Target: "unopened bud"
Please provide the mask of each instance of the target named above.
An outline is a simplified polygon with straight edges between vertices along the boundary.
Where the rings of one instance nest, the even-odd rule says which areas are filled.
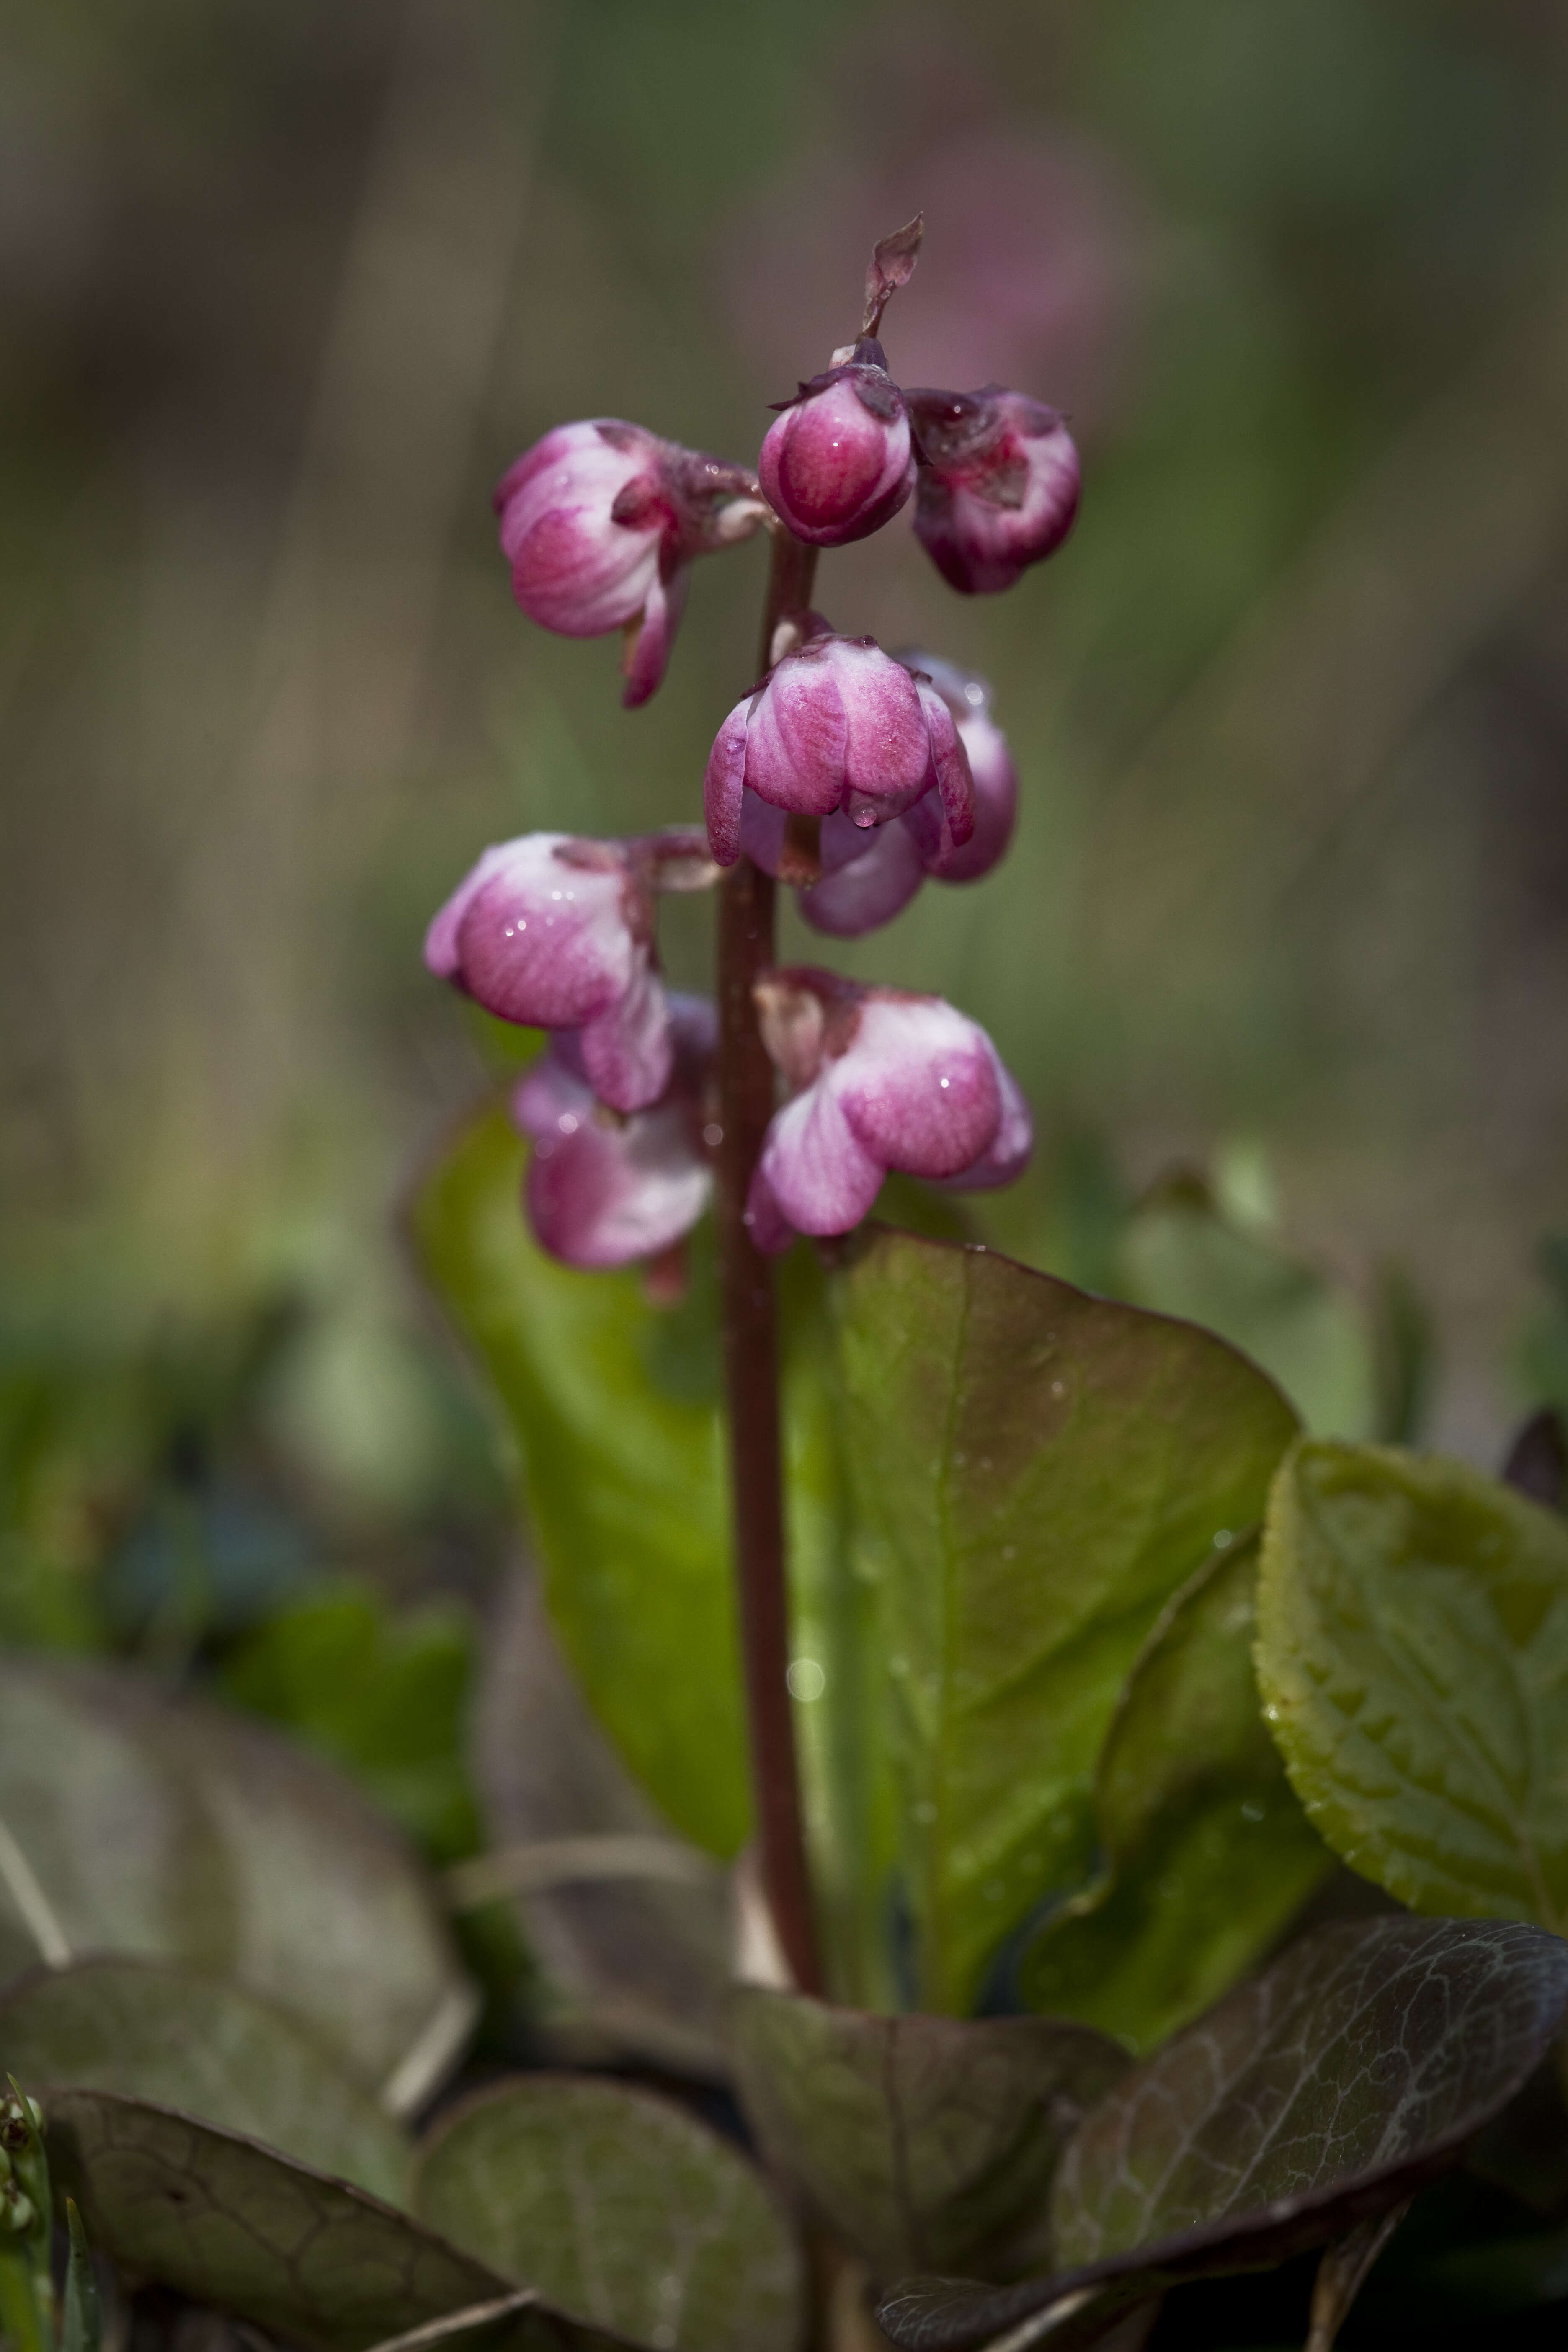
[[[983,1029],[938,998],[862,987],[811,967],[771,974],[759,987],[763,1037],[797,1091],[770,1124],[748,1202],[750,1230],[759,1247],[782,1248],[795,1232],[825,1236],[848,1232],[868,1214],[888,1172],[898,1170],[959,1189],[979,1189],[1009,1181],[1025,1165],[1033,1140],[1027,1107]]]
[[[669,1080],[658,1102],[626,1118],[616,1117],[601,1107],[584,1066],[580,1038],[570,1033],[558,1035],[514,1091],[512,1120],[533,1142],[524,1195],[531,1225],[542,1248],[564,1263],[584,1269],[609,1269],[665,1253],[697,1223],[708,1202],[711,1181],[704,1123],[717,1033],[714,1009],[705,1000],[676,994],[668,1000],[673,1057]]]
[[[990,593],[1010,587],[1027,566],[1048,555],[1065,540],[1077,515],[1081,474],[1076,448],[1058,412],[1017,394],[993,385],[969,394],[919,389],[906,394],[921,457],[915,526],[917,535],[949,583],[962,593]]]
[[[514,598],[530,618],[562,635],[588,637],[625,629],[625,701],[633,708],[648,698],[661,680],[684,600],[688,565],[695,556],[734,543],[755,530],[766,515],[755,478],[747,470],[668,442],[622,419],[597,419],[557,426],[514,464],[494,492],[501,546],[510,564]]]
[[[770,502],[797,538],[820,546],[840,545],[868,536],[904,506],[914,486],[915,467],[909,417],[901,394],[888,374],[880,344],[867,337],[852,348],[852,354],[803,385],[765,436],[758,463],[762,485]]]
[[[601,1099],[621,1112],[637,1111],[659,1097],[669,1077],[673,1052],[668,1003],[654,954],[653,894],[664,865],[675,887],[710,875],[701,834],[689,828],[632,841],[589,841],[555,834],[533,834],[489,849],[429,925],[424,954],[428,970],[453,982],[499,1018],[526,1025],[578,1032],[586,1075]]]
[[[953,843],[967,841],[973,827],[973,782],[952,715],[933,687],[918,679],[868,638],[848,639],[822,633],[780,660],[758,688],[730,714],[714,742],[704,782],[709,842],[719,864],[732,865],[740,853],[742,822],[747,793],[782,811],[823,817],[838,809],[860,829],[886,824],[936,788]]]

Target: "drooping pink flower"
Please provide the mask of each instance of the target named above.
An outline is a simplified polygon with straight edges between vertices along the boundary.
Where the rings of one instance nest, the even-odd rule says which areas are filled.
[[[1016,814],[1017,779],[1005,739],[992,716],[991,689],[977,675],[919,649],[906,649],[894,657],[939,694],[952,714],[970,764],[974,794],[974,830],[962,846],[953,842],[940,793],[934,785],[894,821],[867,832],[837,811],[821,820],[819,881],[796,889],[800,911],[813,929],[837,938],[858,937],[891,919],[910,903],[927,877],[955,883],[979,879],[1000,860],[1010,842]],[[786,869],[784,813],[746,793],[742,804],[740,846],[757,864],[775,877]]]
[[[992,593],[1012,586],[1026,567],[1050,554],[1066,538],[1078,514],[1081,476],[1077,450],[1058,413],[1017,393],[992,385],[970,394],[916,389],[906,395],[921,457],[915,522],[916,533],[949,584],[963,593]]]
[[[659,1097],[668,1079],[673,1051],[668,1002],[655,954],[653,900],[658,888],[690,887],[710,873],[700,834],[681,828],[623,842],[586,840],[558,834],[534,834],[489,848],[432,920],[424,956],[430,971],[453,982],[499,1018],[526,1025],[580,1032],[583,1066],[599,1098],[621,1112],[637,1111]]]
[[[748,792],[777,810],[823,817],[840,810],[853,825],[864,829],[889,823],[935,786],[953,845],[968,841],[973,827],[973,785],[952,714],[931,683],[914,677],[870,639],[837,637],[822,629],[782,659],[723,722],[710,752],[704,782],[709,843],[719,864],[732,865],[740,853],[744,796]]]
[[[514,599],[530,618],[558,633],[580,638],[626,629],[624,699],[629,708],[645,702],[661,681],[685,597],[688,565],[695,556],[732,543],[757,528],[765,515],[755,476],[616,419],[597,419],[557,426],[513,464],[493,494],[501,546],[510,564]]]
[[[868,1213],[888,1171],[898,1170],[960,1190],[990,1188],[1012,1181],[1027,1160],[1033,1137],[1027,1107],[984,1030],[940,999],[889,989],[865,988],[811,967],[774,971],[757,987],[763,1041],[795,1093],[770,1124],[748,1199],[748,1225],[759,1248],[782,1249],[796,1232],[826,1236],[847,1232]]]
[[[591,1271],[619,1266],[664,1252],[698,1223],[712,1189],[710,1161],[702,1134],[717,1035],[716,1015],[707,1000],[676,993],[668,1000],[673,1055],[670,1079],[657,1102],[626,1118],[605,1110],[588,1076],[577,1033],[560,1033],[514,1090],[511,1106],[514,1123],[533,1140],[524,1191],[529,1222],[542,1248],[567,1265]]]
[[[796,537],[820,546],[841,545],[871,534],[904,505],[915,485],[915,461],[905,401],[887,371],[883,348],[873,337],[862,337],[848,360],[802,383],[794,400],[779,404],[781,413],[763,441],[758,469],[765,496]]]

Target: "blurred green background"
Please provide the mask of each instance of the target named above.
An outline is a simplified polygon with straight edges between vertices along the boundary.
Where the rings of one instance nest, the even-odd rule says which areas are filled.
[[[4,747],[0,1633],[126,1643],[174,1662],[221,1637],[245,1696],[309,1725],[323,1656],[376,1658],[388,1719],[458,1705],[464,1636],[430,1594],[480,1591],[505,1539],[486,1432],[403,1272],[394,1233],[398,1195],[484,1073],[478,1032],[419,966],[425,920],[486,842],[538,824],[601,832],[695,815],[710,733],[751,675],[760,548],[701,566],[666,688],[640,715],[618,709],[615,645],[547,638],[511,607],[487,497],[504,464],[555,421],[607,413],[750,461],[766,409],[852,331],[869,243],[923,205],[927,249],[885,337],[904,381],[1009,381],[1072,412],[1088,484],[1078,536],[1007,598],[952,598],[902,522],[825,563],[818,596],[837,626],[927,645],[988,671],[1026,782],[1016,852],[981,888],[937,889],[852,955],[862,972],[939,989],[987,1023],[1036,1106],[1039,1164],[992,1227],[1023,1255],[1095,1280],[1121,1207],[1174,1163],[1210,1169],[1233,1211],[1370,1298],[1418,1298],[1436,1339],[1427,1433],[1485,1464],[1531,1399],[1568,1392],[1568,1338],[1540,1273],[1541,1239],[1568,1216],[1568,16],[1550,0],[804,0],[788,11],[666,0],[14,0],[0,48],[0,740]],[[421,1765],[388,1733],[389,1799],[438,1852],[467,1839],[442,1737]],[[290,1661],[243,1644],[305,1580],[331,1622]],[[667,944],[678,977],[701,979],[707,910],[678,907]],[[380,1731],[328,1727],[374,1778]]]

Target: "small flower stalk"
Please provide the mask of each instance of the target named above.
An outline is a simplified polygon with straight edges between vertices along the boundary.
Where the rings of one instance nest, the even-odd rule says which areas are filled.
[[[511,1118],[528,1145],[524,1212],[542,1247],[584,1276],[641,1263],[658,1298],[687,1235],[711,1206],[718,1223],[737,1572],[762,1881],[794,1979],[808,1991],[821,1984],[784,1670],[789,1654],[773,1258],[801,1236],[826,1241],[853,1233],[893,1171],[967,1191],[1006,1184],[1027,1161],[1032,1125],[1023,1094],[982,1027],[940,998],[780,962],[774,944],[775,883],[793,886],[805,924],[825,937],[857,938],[896,918],[927,882],[970,886],[994,870],[1018,821],[1018,776],[984,681],[938,655],[836,631],[812,607],[816,554],[866,539],[910,509],[916,537],[950,585],[967,595],[1006,589],[1065,541],[1079,508],[1079,456],[1058,411],[1001,386],[964,394],[900,386],[881,338],[889,301],[912,278],[924,228],[918,216],[872,254],[858,331],[777,407],[752,471],[614,417],[564,424],[543,436],[503,476],[494,500],[516,604],[541,626],[572,637],[624,632],[625,702],[640,706],[665,676],[692,564],[763,532],[772,543],[757,678],[717,726],[705,767],[702,829],[687,823],[624,841],[541,832],[488,847],[434,918],[425,944],[427,967],[498,1017],[548,1033],[546,1047],[512,1091]],[[717,1003],[667,989],[656,934],[661,896],[719,885]]]

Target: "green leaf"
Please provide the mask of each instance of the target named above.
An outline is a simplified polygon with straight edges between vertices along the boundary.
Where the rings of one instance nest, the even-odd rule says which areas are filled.
[[[1523,1496],[1458,1464],[1393,1450],[1306,1444],[1283,1465],[1270,1504],[1258,1598],[1258,1675],[1272,1731],[1313,1824],[1347,1863],[1418,1911],[1530,1919],[1560,1930],[1568,1906],[1568,1524]]]
[[[468,1125],[414,1203],[413,1234],[424,1273],[499,1393],[516,1454],[552,1616],[589,1700],[634,1772],[679,1830],[711,1852],[729,1857],[744,1843],[749,1822],[720,1413],[716,1302],[709,1253],[698,1251],[689,1295],[674,1309],[648,1304],[639,1273],[581,1273],[558,1265],[531,1242],[520,1205],[526,1149],[499,1106]]]
[[[731,2041],[742,2102],[771,2162],[806,2196],[819,2219],[885,2279],[915,2268],[965,2267],[987,2275],[1010,2275],[1047,2251],[1036,2242],[1050,2179],[1064,2146],[1085,2112],[1124,2070],[1128,2061],[1116,2045],[1084,2028],[1037,2018],[969,2022],[923,2015],[876,2016],[791,1994],[742,1986],[731,1995]]]
[[[905,1827],[902,1894],[914,1956],[907,2005],[961,2013],[972,2006],[1007,1937],[1016,1937],[1046,1899],[1079,1891],[1093,1870],[1095,1767],[1122,1685],[1163,1607],[1215,1549],[1261,1517],[1270,1474],[1296,1428],[1290,1410],[1264,1375],[1224,1343],[1194,1328],[1089,1296],[994,1255],[873,1230],[836,1280],[862,1575],[876,1591],[881,1736],[899,1764]]]
[[[574,1273],[544,1255],[529,1237],[520,1202],[526,1150],[499,1107],[467,1126],[415,1203],[412,1232],[424,1272],[500,1397],[553,1622],[588,1702],[634,1777],[675,1829],[719,1857],[733,1856],[748,1834],[750,1812],[737,1653],[711,1231],[703,1224],[690,1239],[690,1289],[678,1307],[650,1306],[639,1274]],[[795,1650],[830,1678],[832,1703],[797,1706],[804,1786],[827,1964],[835,1990],[866,2000],[892,1999],[886,1895],[895,1835],[887,1751],[874,1738],[876,1666],[868,1592],[855,1574],[847,1479],[821,1274],[812,1253],[797,1249],[781,1271],[786,1482]]]
[[[1103,1867],[1094,1885],[1047,1925],[1021,1967],[1021,1987],[1032,2008],[1081,2019],[1146,2051],[1202,2012],[1267,1952],[1334,1864],[1295,1798],[1262,1716],[1252,1661],[1258,1546],[1250,1538],[1215,1554],[1167,1607],[1131,1670],[1098,1764],[1094,1811]]]
[[[793,2352],[805,2317],[803,2266],[791,2226],[754,2168],[731,2145],[668,2101],[606,2080],[537,2074],[476,2095],[439,2125],[422,2155],[416,2180],[415,2208],[422,2219],[516,2284],[535,2286],[562,2308],[650,2345],[687,2352]]]
[[[1378,1419],[1377,1358],[1368,1320],[1354,1299],[1265,1237],[1225,1217],[1201,1179],[1183,1174],[1160,1183],[1138,1206],[1121,1239],[1120,1265],[1121,1294],[1138,1304],[1194,1321],[1228,1339],[1268,1371],[1295,1405],[1307,1429],[1316,1433],[1358,1438],[1373,1435]]]
[[[350,2180],[391,2202],[404,2200],[412,2153],[406,2136],[359,2086],[347,2079],[293,2020],[228,1984],[185,1970],[102,1958],[26,1978],[0,1997],[0,2069],[13,2073],[35,2096],[70,2087],[105,2090],[154,2101],[265,2142],[315,2168]]]
[[[228,1978],[306,2020],[354,2077],[399,2110],[418,2103],[451,2057],[472,2016],[472,1998],[431,1889],[394,1832],[338,1773],[259,1727],[200,1700],[176,1699],[131,1671],[7,1658],[0,1665],[0,1975],[92,1952],[180,1961]]]
[[[398,1613],[370,1583],[344,1581],[312,1592],[273,1616],[232,1652],[222,1667],[224,1687],[236,1703],[292,1729],[358,1779],[380,1805],[436,1860],[449,1861],[474,1851],[479,1840],[477,1811],[462,1756],[466,1706],[474,1664],[475,1630],[472,1615],[458,1602],[435,1602]]]
[[[239,2136],[149,2103],[105,2092],[76,2090],[51,2099],[47,2116],[51,2156],[79,2201],[94,2243],[126,2269],[246,2320],[309,2352],[361,2352],[426,2322],[506,2297],[509,2284],[403,2212]],[[611,2338],[541,2306],[526,2352],[604,2352]]]
[[[1081,2342],[1116,2311],[1187,2278],[1267,2267],[1386,2212],[1460,2158],[1468,2142],[1516,2093],[1559,2030],[1568,2000],[1568,1946],[1532,1927],[1394,1918],[1341,1924],[1302,1939],[1269,1969],[1121,2079],[1084,2121],[1058,2168],[1050,2200],[1058,2273],[1001,2291],[958,2280],[916,2279],[897,2290],[877,2315],[886,2333],[909,2352],[938,2352],[983,2343],[1061,2305],[1065,2325],[1052,2345]]]

